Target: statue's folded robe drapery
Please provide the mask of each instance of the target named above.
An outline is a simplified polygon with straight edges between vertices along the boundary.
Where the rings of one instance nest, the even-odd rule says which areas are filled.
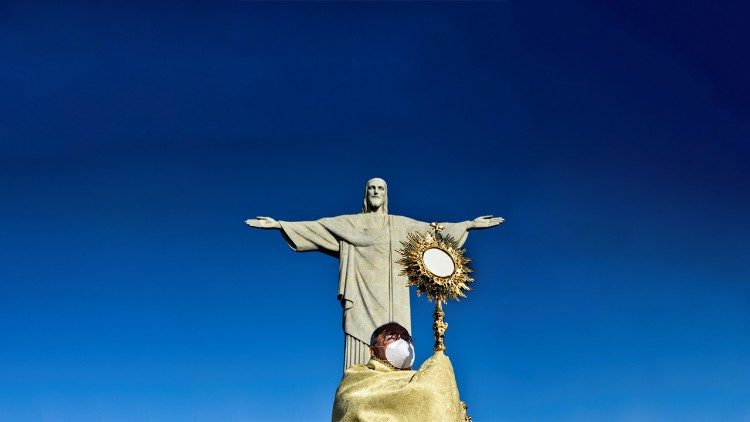
[[[370,360],[366,365],[356,365],[347,369],[336,393],[332,417],[333,421],[464,421],[467,415],[461,404],[452,365],[443,352],[436,352],[417,371],[405,370],[395,370],[374,359]]]

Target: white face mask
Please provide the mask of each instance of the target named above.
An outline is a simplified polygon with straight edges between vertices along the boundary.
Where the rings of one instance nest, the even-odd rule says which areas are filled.
[[[385,354],[388,361],[396,368],[405,369],[410,367],[413,365],[415,358],[415,352],[412,344],[402,339],[400,339],[388,345],[385,350]]]

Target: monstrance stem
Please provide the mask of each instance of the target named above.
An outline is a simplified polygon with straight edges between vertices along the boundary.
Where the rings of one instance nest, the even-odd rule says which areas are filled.
[[[433,327],[435,338],[435,342],[434,351],[444,351],[446,348],[444,342],[444,336],[447,329],[448,325],[444,320],[445,311],[443,311],[442,302],[441,298],[436,298],[435,303],[434,318],[434,322]]]

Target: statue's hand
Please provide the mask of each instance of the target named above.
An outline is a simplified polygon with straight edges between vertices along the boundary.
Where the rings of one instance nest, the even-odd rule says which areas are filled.
[[[483,229],[493,227],[502,224],[505,220],[501,217],[494,217],[491,215],[487,215],[485,216],[480,216],[473,220],[474,226],[473,228],[478,229]]]
[[[278,229],[282,227],[279,222],[269,217],[259,216],[255,219],[249,219],[244,222],[249,226],[264,229]]]

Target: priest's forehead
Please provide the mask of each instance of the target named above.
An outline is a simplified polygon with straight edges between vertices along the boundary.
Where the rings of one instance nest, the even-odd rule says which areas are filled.
[[[380,178],[371,178],[367,183],[367,187],[372,186],[382,186],[386,188],[387,188],[387,185],[384,179]]]

